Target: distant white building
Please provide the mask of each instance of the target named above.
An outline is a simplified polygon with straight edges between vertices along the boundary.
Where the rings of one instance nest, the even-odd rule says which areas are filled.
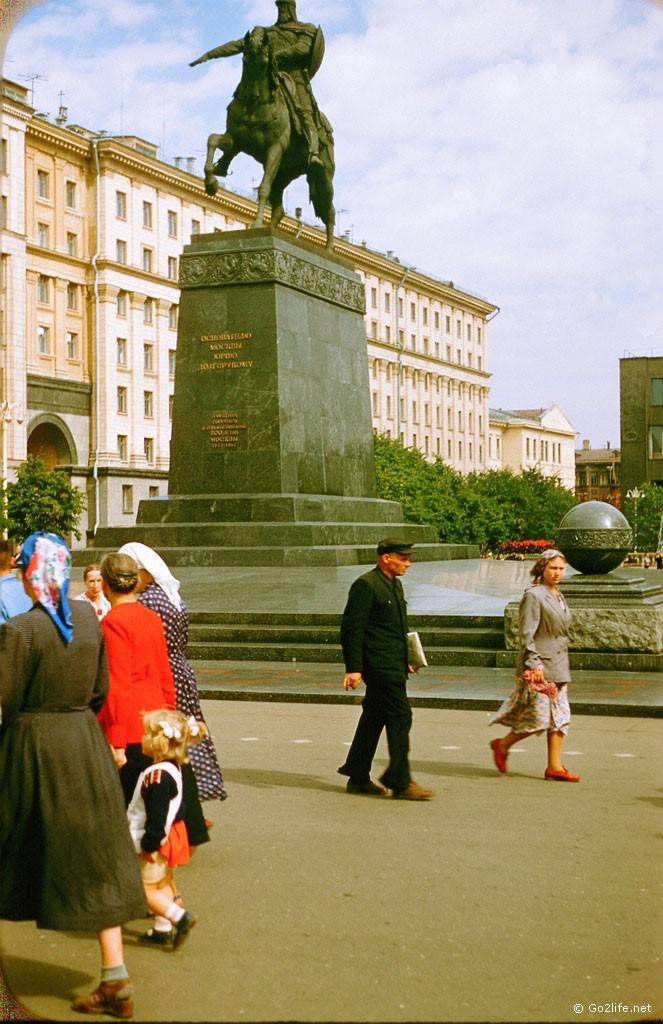
[[[535,469],[546,477],[557,477],[562,485],[571,491],[575,488],[575,444],[577,433],[567,418],[557,405],[545,409],[509,410],[491,409],[489,416],[488,456],[486,464],[487,469],[509,469],[517,474],[524,470]]]

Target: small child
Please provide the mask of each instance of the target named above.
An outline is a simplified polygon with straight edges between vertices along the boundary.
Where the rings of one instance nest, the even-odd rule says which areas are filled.
[[[187,863],[191,855],[183,814],[183,791],[181,766],[186,760],[187,745],[201,741],[208,734],[205,725],[175,710],[159,709],[143,714],[144,735],[142,741],[142,751],[155,762],[141,773],[127,811],[130,830],[139,857],[142,877],[148,907],[155,917],[154,924],[138,941],[175,950],[182,944],[197,921],[178,901],[173,872],[176,866]]]

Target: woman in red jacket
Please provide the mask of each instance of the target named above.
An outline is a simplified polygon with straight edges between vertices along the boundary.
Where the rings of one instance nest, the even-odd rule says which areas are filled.
[[[142,713],[156,709],[175,706],[175,694],[162,623],[158,615],[137,602],[138,566],[131,557],[114,553],[105,556],[100,566],[104,592],[111,604],[111,609],[102,621],[109,672],[109,693],[97,717],[110,745],[119,771],[126,804],[130,802],[139,774],[152,762],[143,754],[141,746],[143,733]]]

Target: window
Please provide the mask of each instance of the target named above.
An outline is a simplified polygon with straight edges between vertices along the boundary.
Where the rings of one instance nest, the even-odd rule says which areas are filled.
[[[153,252],[151,248],[143,247],[142,252],[142,268],[144,272],[151,273],[153,268]]]
[[[427,326],[428,324],[428,308],[424,306],[422,310],[423,326]]]
[[[154,346],[151,344],[144,344],[143,349],[143,367],[145,372],[154,372]]]
[[[439,311],[435,311],[434,314],[434,326],[436,330],[440,330],[440,315]]]
[[[390,293],[384,293],[384,310],[386,314],[390,313],[390,308],[391,304],[390,301],[391,297]]]
[[[170,394],[168,401],[168,409],[169,421],[172,421],[173,415],[174,399],[174,395]]]
[[[658,459],[663,458],[663,425],[655,425],[649,427],[649,459]]]
[[[416,335],[411,333],[410,338],[410,348],[414,351],[416,348]]]
[[[145,201],[143,203],[143,228],[150,230],[153,226],[153,207],[151,202]]]
[[[125,514],[133,514],[133,485],[122,485],[122,512]]]
[[[116,337],[116,365],[122,367],[127,367],[127,339],[122,337]]]
[[[178,217],[176,211],[168,211],[167,219],[168,223],[168,233],[169,237],[176,238],[178,231]]]
[[[143,315],[144,323],[149,324],[153,324],[154,306],[154,300],[151,298],[146,298],[143,305]]]
[[[477,368],[480,372],[482,369],[482,356],[480,355],[478,356],[477,357]]]
[[[148,463],[152,463],[154,460],[154,439],[150,437],[145,437],[143,442],[144,454],[145,458]]]
[[[390,395],[386,395],[386,415],[388,419],[393,419],[392,408],[392,399]]]
[[[178,261],[176,257],[170,256],[168,258],[168,278],[171,280],[176,281],[178,277]]]
[[[462,362],[462,352],[460,348],[459,347],[456,351],[456,362],[459,364],[463,363]]]
[[[457,320],[456,323],[456,336],[459,340],[462,336],[462,325],[461,320]]]
[[[66,343],[67,359],[72,360],[78,360],[79,356],[79,352],[78,335],[73,332],[66,332]]]
[[[37,228],[37,241],[39,246],[45,248],[49,248],[49,240],[50,232],[49,225],[44,223],[38,223]]]
[[[404,314],[404,302],[402,297],[398,297],[398,316],[402,318]]]
[[[467,340],[468,342],[472,340],[472,326],[469,322],[466,326],[466,332]]]
[[[452,356],[451,346],[447,344],[446,349],[446,360],[447,362],[451,362]]]
[[[116,300],[116,314],[121,317],[126,317],[127,313],[127,291],[119,291]]]
[[[39,354],[43,355],[47,355],[51,353],[50,332],[50,328],[47,326],[39,325],[37,328],[37,349]]]
[[[116,244],[116,261],[121,264],[127,264],[127,245],[126,241],[117,239]]]
[[[149,498],[159,498],[159,486],[150,485],[148,489],[148,494]]]
[[[482,330],[481,326],[477,326],[477,343],[481,345],[482,337]]]
[[[118,386],[116,393],[117,398],[116,405],[118,414],[126,414],[128,406],[127,395],[127,388],[124,386]]]
[[[377,288],[372,287],[370,291],[370,300],[371,308],[377,308]]]
[[[128,449],[127,442],[127,435],[117,435],[117,448],[118,456],[121,461],[127,461],[127,453]]]
[[[378,325],[377,321],[373,320],[371,322],[371,336],[374,340],[378,338]]]
[[[416,303],[412,302],[410,304],[410,317],[411,321],[416,321]]]
[[[379,396],[377,392],[372,392],[372,411],[373,417],[377,418],[379,414]]]
[[[71,311],[79,310],[79,286],[72,283],[68,283],[67,288],[67,309]]]
[[[659,406],[663,405],[663,378],[652,378],[650,383],[651,385],[651,406]]]
[[[50,279],[44,275],[39,275],[37,289],[38,301],[43,304],[48,304],[50,297]]]
[[[389,343],[391,342],[391,329],[390,325],[385,325],[384,330],[384,337],[386,342]]]
[[[77,205],[77,185],[75,181],[71,180],[66,180],[65,185],[65,204],[68,209],[76,209]]]
[[[153,392],[151,391],[144,391],[144,418],[153,418],[154,413]]]
[[[116,191],[116,217],[122,220],[126,220],[127,214],[127,197],[125,192],[120,191]]]
[[[192,236],[200,234],[201,228],[200,220],[193,219],[191,225],[191,234]]]
[[[8,161],[7,157],[8,151],[8,146],[7,139],[0,139],[0,174],[4,175],[8,173]]]
[[[37,170],[37,196],[41,199],[48,199],[50,195],[50,177],[48,172],[43,170]]]
[[[175,376],[176,362],[176,349],[170,349],[168,353],[168,361],[169,373],[171,376]]]
[[[177,330],[178,314],[178,309],[177,305],[171,305],[169,309],[169,321],[168,325],[170,330]]]
[[[66,239],[67,251],[67,255],[75,257],[78,255],[78,239],[76,234],[71,232],[67,232]]]
[[[451,317],[446,315],[445,320],[445,329],[447,334],[451,334]]]
[[[8,227],[7,212],[7,197],[3,195],[0,198],[0,229],[5,229]]]

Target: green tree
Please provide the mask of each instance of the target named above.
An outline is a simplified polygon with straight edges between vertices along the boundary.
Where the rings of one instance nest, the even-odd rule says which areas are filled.
[[[534,469],[517,475],[509,470],[491,470],[464,476],[448,466],[439,458],[430,464],[418,450],[405,448],[387,435],[376,434],[375,439],[375,458],[378,495],[401,503],[406,521],[435,525],[442,543],[470,543],[495,550],[502,543],[513,540],[552,539],[563,515],[576,504],[574,493],[562,487],[557,479],[546,477]]]
[[[2,496],[2,527],[11,537],[21,540],[34,531],[53,532],[65,538],[72,532],[78,540],[82,536],[77,526],[85,505],[84,494],[70,482],[66,473],[58,468],[49,469],[41,459],[29,455],[27,459],[18,469],[16,481],[5,485]]]
[[[639,489],[642,495],[639,499],[625,498],[623,512],[634,532],[634,548],[637,540],[637,549],[642,552],[659,550],[659,535],[663,525],[663,487],[645,483]],[[635,537],[636,529],[637,522],[637,537]]]

